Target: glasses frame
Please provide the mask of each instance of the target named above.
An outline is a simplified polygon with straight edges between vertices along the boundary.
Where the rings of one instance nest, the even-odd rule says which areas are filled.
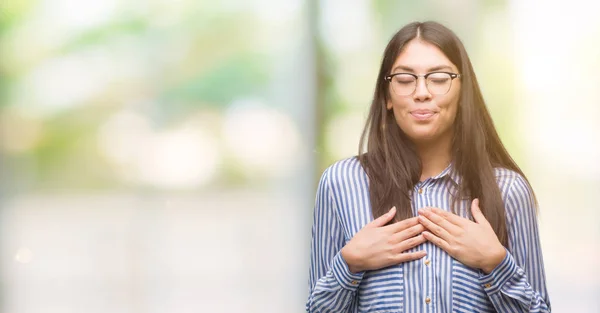
[[[414,90],[410,93],[405,95],[401,95],[395,92],[398,96],[406,96],[414,94],[417,88],[419,78],[422,77],[425,79],[427,89],[431,94],[438,95],[444,95],[448,93],[452,86],[452,81],[457,78],[461,78],[461,74],[457,73],[441,71],[432,72],[425,74],[419,75],[412,73],[400,72],[402,73],[395,73],[388,75],[384,76],[384,79],[389,83],[391,83],[394,76],[403,75],[409,75],[415,77],[415,86]],[[432,93],[429,89],[427,78],[433,74],[438,74],[442,73],[450,75],[451,80],[450,85],[447,91],[442,94]]]

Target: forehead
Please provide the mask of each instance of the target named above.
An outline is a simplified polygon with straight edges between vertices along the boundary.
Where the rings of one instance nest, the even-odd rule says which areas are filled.
[[[417,39],[413,39],[405,45],[401,52],[395,61],[392,69],[398,67],[409,68],[416,72],[426,72],[430,69],[442,66],[449,66],[453,71],[457,71],[457,68],[437,46],[422,40]]]

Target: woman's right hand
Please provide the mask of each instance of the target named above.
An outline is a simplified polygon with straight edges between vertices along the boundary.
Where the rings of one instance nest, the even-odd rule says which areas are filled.
[[[354,236],[341,250],[342,257],[348,265],[351,272],[355,273],[367,270],[374,270],[397,264],[422,258],[426,255],[426,251],[421,251],[409,253],[403,252],[426,241],[422,234],[425,229],[418,221],[418,217],[409,218],[399,222],[385,226],[395,216],[396,210],[394,206],[390,211],[366,225],[358,232]]]

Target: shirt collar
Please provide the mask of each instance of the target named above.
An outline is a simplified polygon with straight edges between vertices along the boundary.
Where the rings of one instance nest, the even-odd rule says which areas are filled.
[[[453,181],[456,185],[460,185],[462,179],[461,175],[457,172],[453,162],[451,162],[441,173],[431,178],[434,180],[440,179],[444,177],[449,176]]]

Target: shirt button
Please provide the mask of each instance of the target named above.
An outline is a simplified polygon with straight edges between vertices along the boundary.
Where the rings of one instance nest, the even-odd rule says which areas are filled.
[[[427,266],[431,263],[429,259],[426,259],[424,262],[425,265]]]
[[[428,305],[431,301],[430,297],[426,297],[425,301]]]
[[[483,286],[486,288],[490,288],[491,286],[491,284],[489,283],[487,283]]]
[[[357,285],[359,283],[355,280],[354,280],[350,283],[353,285]]]
[[[424,191],[423,188],[420,188],[418,191],[419,194],[423,194]]]

